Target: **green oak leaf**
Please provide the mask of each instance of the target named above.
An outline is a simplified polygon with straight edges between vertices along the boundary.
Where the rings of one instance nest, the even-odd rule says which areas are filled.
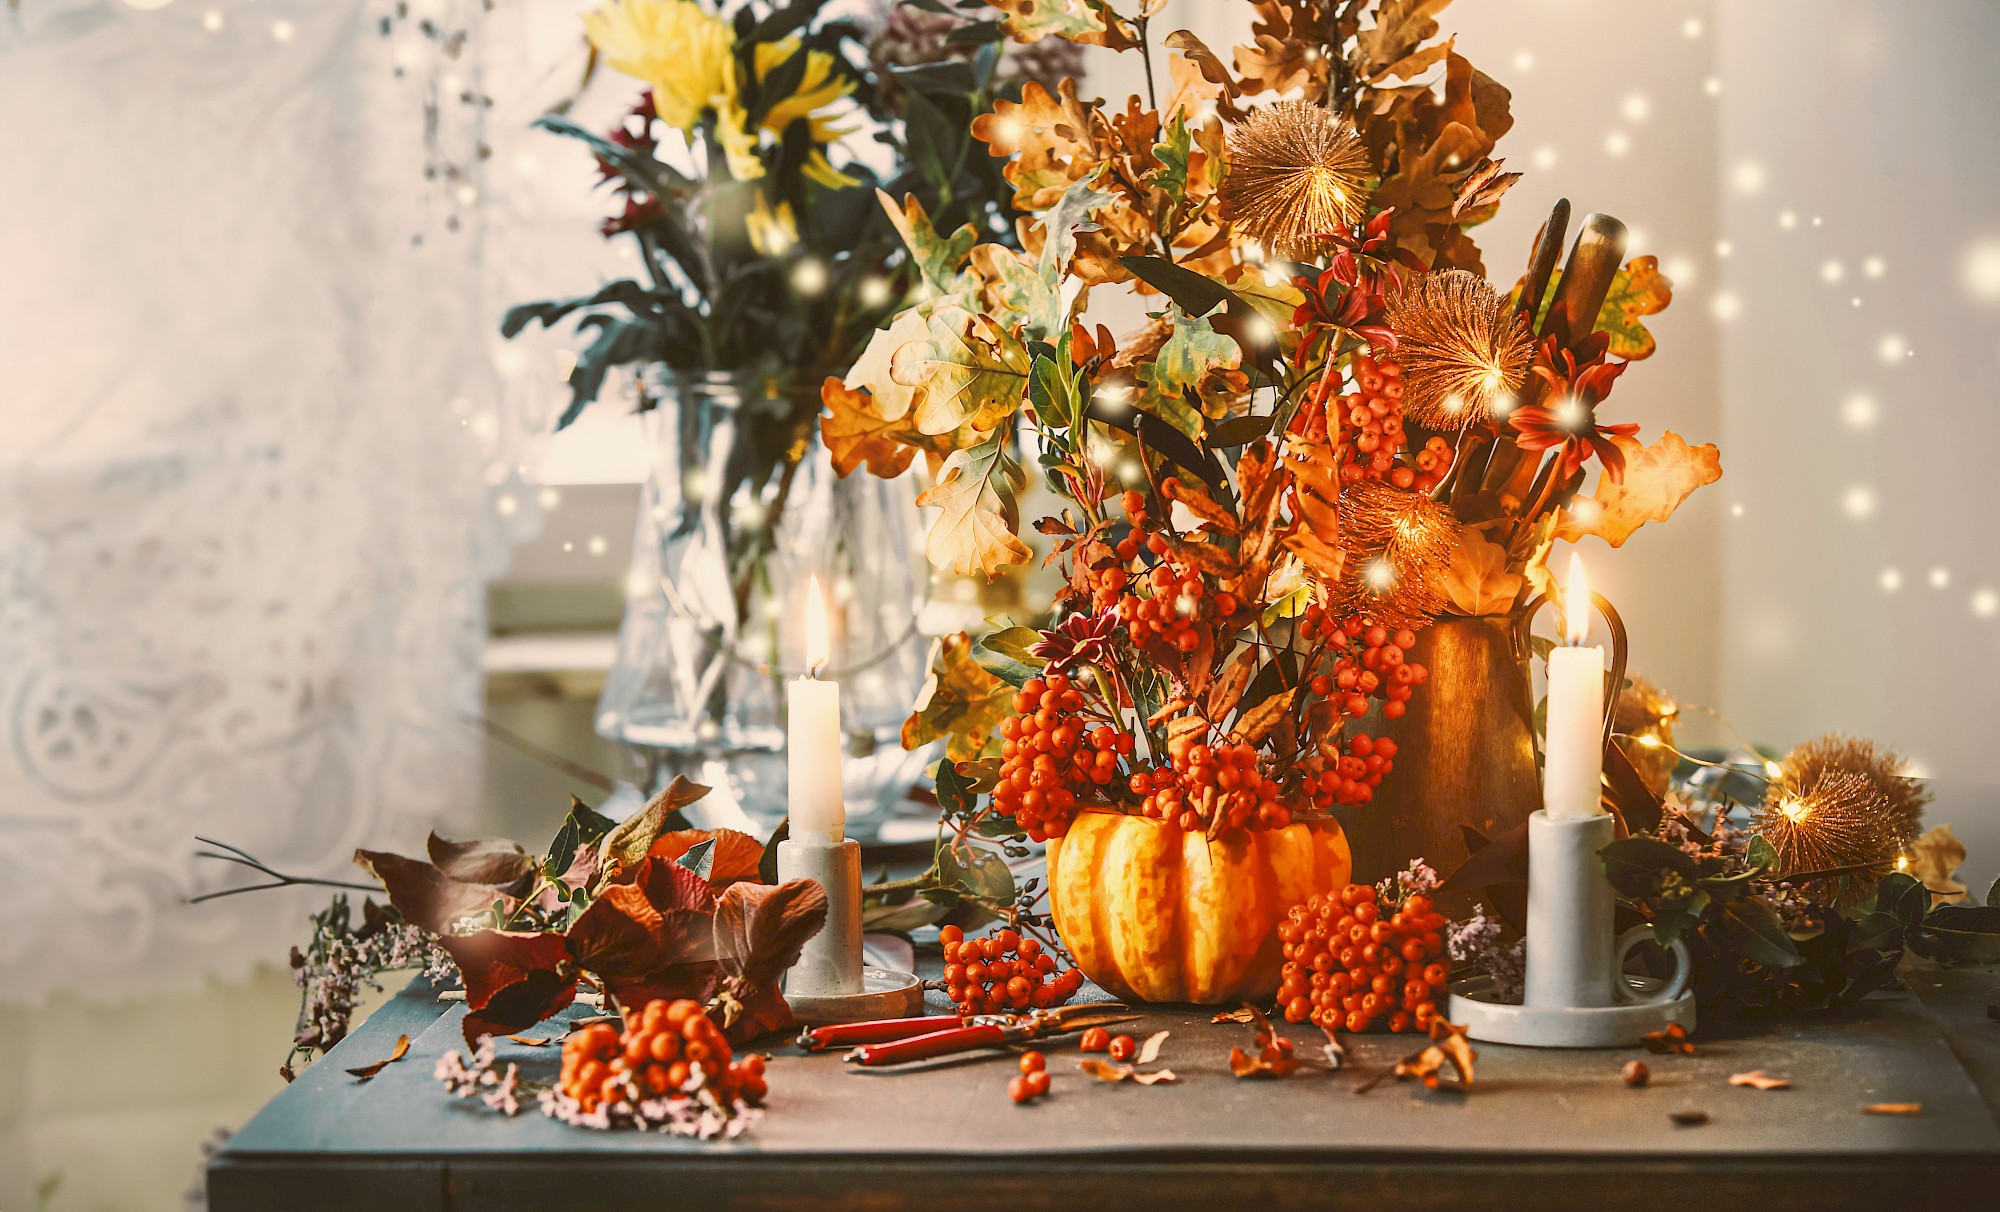
[[[927,337],[899,346],[891,356],[891,378],[917,391],[914,408],[916,426],[925,436],[948,433],[970,424],[975,430],[994,430],[1017,410],[1024,394],[1031,359],[1021,341],[987,315],[973,315],[958,306],[940,308],[927,319]]]

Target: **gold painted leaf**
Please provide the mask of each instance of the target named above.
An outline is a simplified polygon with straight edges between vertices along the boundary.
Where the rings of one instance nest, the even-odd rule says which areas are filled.
[[[1627,458],[1622,482],[1612,482],[1602,476],[1594,496],[1573,501],[1562,513],[1554,537],[1574,542],[1587,535],[1597,535],[1614,547],[1619,547],[1642,525],[1649,521],[1666,521],[1693,491],[1722,477],[1718,450],[1712,443],[1691,448],[1680,436],[1669,430],[1652,446],[1642,446],[1635,438],[1613,437]]]
[[[977,760],[987,747],[987,740],[1012,712],[1013,687],[983,668],[971,654],[971,639],[962,631],[941,638],[935,647],[929,677],[914,711],[902,726],[903,747],[914,750],[941,737],[948,737],[947,757],[954,762]]]

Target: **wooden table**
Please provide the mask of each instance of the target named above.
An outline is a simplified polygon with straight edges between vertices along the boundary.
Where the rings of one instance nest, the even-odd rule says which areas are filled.
[[[207,1173],[211,1209],[536,1210],[584,1206],[706,1209],[1025,1210],[1074,1207],[1162,1212],[1240,1206],[1271,1208],[1472,1209],[1512,1206],[1605,1210],[1968,1209],[2000,1206],[2000,1027],[1985,1011],[2000,998],[2000,975],[1990,970],[1916,970],[1908,992],[1877,995],[1858,1007],[1740,1034],[1698,1033],[1695,1056],[1648,1056],[1640,1050],[1556,1052],[1481,1045],[1476,1088],[1463,1095],[1390,1082],[1358,1095],[1356,1085],[1412,1047],[1408,1037],[1353,1036],[1349,1068],[1264,1082],[1232,1079],[1226,1057],[1248,1027],[1210,1024],[1208,1010],[1149,1008],[1132,1034],[1172,1030],[1161,1058],[1182,1080],[1152,1087],[1094,1082],[1075,1070],[1073,1048],[1052,1051],[1053,1094],[1022,1108],[1004,1095],[1014,1065],[1000,1059],[902,1075],[875,1074],[785,1045],[773,1049],[769,1113],[750,1134],[729,1143],[573,1129],[529,1109],[511,1119],[448,1096],[431,1074],[442,1051],[459,1046],[462,1008],[443,1006],[421,982],[407,988],[269,1104],[218,1155]],[[555,1050],[502,1043],[501,1054],[532,1076],[553,1077]],[[343,1071],[387,1056],[402,1033],[414,1040],[408,1056],[365,1083]],[[1792,1079],[1792,1089],[1766,1092],[1727,1085],[1729,1075],[1754,1068]],[[1863,1115],[1863,1103],[1922,1102],[1918,1117]],[[1619,1071],[1634,1056],[1652,1067],[1648,1088],[1626,1088]],[[1704,1110],[1708,1124],[1676,1128],[1670,1112]],[[1317,1033],[1287,1029],[1303,1050]]]

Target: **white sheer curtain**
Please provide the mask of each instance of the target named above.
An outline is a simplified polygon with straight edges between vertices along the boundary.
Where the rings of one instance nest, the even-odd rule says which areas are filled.
[[[479,0],[416,4],[408,20],[380,22],[394,7],[360,0],[22,0],[0,18],[0,744],[0,1000],[35,999],[60,988],[109,994],[190,981],[281,956],[324,891],[184,904],[189,895],[254,876],[194,860],[194,834],[223,837],[289,869],[340,875],[354,845],[412,845],[430,824],[465,815],[479,795],[478,736],[461,717],[478,706],[484,578],[505,561],[514,426],[490,381],[490,312],[479,291]]]

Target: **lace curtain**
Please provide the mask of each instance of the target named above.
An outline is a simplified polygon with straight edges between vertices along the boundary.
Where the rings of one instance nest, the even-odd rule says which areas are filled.
[[[285,869],[341,876],[356,844],[407,848],[432,824],[466,818],[479,793],[477,711],[484,579],[504,563],[513,511],[492,507],[510,491],[518,431],[492,381],[489,309],[479,288],[480,0],[393,5],[345,0],[7,0],[0,25],[0,587],[0,1000],[36,999],[60,988],[108,995],[235,972],[283,955],[324,889],[185,904],[187,896],[256,877],[193,859],[196,833],[231,840]]]

